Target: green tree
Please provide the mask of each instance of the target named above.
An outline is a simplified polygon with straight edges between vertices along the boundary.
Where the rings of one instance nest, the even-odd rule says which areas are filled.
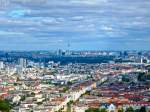
[[[8,101],[2,100],[0,100],[0,111],[5,112],[9,112],[11,108],[11,106]]]
[[[146,107],[144,106],[142,106],[139,111],[140,112],[146,112]]]
[[[37,102],[38,105],[42,105],[44,103],[40,102]]]
[[[106,112],[108,111],[104,108],[99,110],[101,111],[99,112]]]
[[[128,107],[130,108],[127,108],[126,112],[134,112],[134,109],[132,107]]]
[[[68,91],[70,89],[68,87],[64,87],[63,90],[64,93]]]
[[[140,112],[140,109],[136,109],[135,112]]]
[[[35,96],[35,93],[33,92],[31,92],[31,96]]]
[[[71,100],[68,104],[67,102],[67,112],[71,112],[71,106],[73,102]]]
[[[26,96],[22,96],[21,99],[21,101],[24,101],[26,98]]]
[[[67,85],[69,85],[69,86],[73,84],[70,80],[68,83],[67,81]]]
[[[119,112],[124,112],[123,108],[122,108],[117,111]]]
[[[84,112],[107,112],[106,109],[102,108],[104,109],[100,109],[90,108]]]

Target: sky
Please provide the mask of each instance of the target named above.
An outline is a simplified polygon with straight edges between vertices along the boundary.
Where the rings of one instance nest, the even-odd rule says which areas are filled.
[[[150,50],[150,0],[0,0],[0,50],[56,50],[60,49],[81,50]],[[67,45],[70,44],[70,47]]]

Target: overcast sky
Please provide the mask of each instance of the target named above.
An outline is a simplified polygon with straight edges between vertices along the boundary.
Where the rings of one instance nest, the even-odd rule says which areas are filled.
[[[70,49],[77,50],[131,50],[135,49],[140,50],[146,50],[150,49],[150,0],[0,0],[0,50],[48,50],[67,49],[67,44],[70,43]]]

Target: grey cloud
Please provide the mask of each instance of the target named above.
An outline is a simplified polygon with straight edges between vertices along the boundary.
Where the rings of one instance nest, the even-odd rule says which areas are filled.
[[[26,43],[24,42],[36,44],[43,44],[49,42],[57,47],[57,42],[61,40],[62,43],[66,43],[68,40],[75,43],[80,42],[80,43],[85,42],[93,42],[93,43],[97,41],[103,43],[102,45],[111,44],[111,42],[120,42],[125,43],[133,40],[142,41],[145,36],[149,35],[150,23],[150,12],[149,14],[150,6],[150,1],[148,0],[88,0],[9,0],[3,1],[5,0],[0,0],[0,10],[1,8],[0,15],[0,34],[8,38],[5,38],[5,42],[10,38],[21,37],[25,37],[21,39],[15,39],[11,42]],[[2,5],[1,3],[6,2]]]

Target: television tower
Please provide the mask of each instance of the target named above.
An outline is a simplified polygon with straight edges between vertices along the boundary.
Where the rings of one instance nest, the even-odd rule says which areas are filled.
[[[71,47],[70,42],[68,42],[67,47],[68,47],[67,54],[68,55],[70,55],[70,45]]]

